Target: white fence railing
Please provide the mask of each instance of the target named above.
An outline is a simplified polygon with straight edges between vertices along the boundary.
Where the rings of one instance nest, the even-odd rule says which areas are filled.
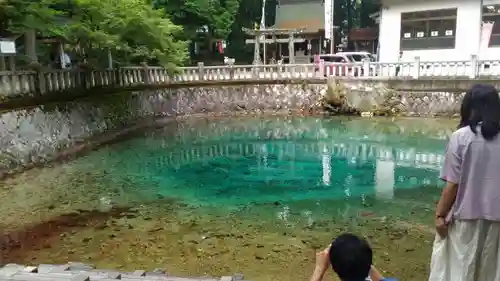
[[[111,69],[88,71],[77,69],[41,71],[0,71],[0,97],[7,96],[30,94],[41,94],[76,89],[85,89],[109,87],[135,87],[143,85],[190,84],[196,85],[205,81],[233,81],[252,80],[256,82],[263,81],[274,81],[281,82],[287,79],[324,79],[328,77],[343,77],[353,79],[423,79],[427,78],[438,79],[446,79],[461,78],[476,79],[480,77],[493,78],[500,77],[500,60],[480,61],[473,55],[469,61],[441,62],[421,62],[418,57],[412,62],[389,63],[365,61],[356,63],[340,63],[320,62],[316,64],[235,65],[207,66],[200,64],[196,67],[183,67],[176,74],[172,74],[162,67],[146,66],[125,67],[117,69]]]
[[[205,66],[201,63],[196,67],[185,67],[181,69],[181,73],[175,76],[174,80],[179,81],[206,81],[221,80],[266,79],[309,78],[321,78],[334,76],[338,77],[361,78],[412,78],[439,77],[443,78],[460,77],[467,77],[472,79],[480,77],[500,76],[500,60],[486,60],[482,61],[478,60],[476,56],[472,56],[470,60],[466,61],[462,61],[422,62],[417,56],[414,61],[408,62],[391,63],[366,61],[353,63],[338,63],[322,62],[315,64],[289,64],[257,65],[239,65]]]

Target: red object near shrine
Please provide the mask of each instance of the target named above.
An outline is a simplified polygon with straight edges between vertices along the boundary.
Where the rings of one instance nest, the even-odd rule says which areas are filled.
[[[320,62],[320,56],[318,55],[314,55],[314,62],[315,64],[319,64]]]
[[[220,54],[223,54],[224,52],[224,46],[223,41],[218,41],[217,46],[218,44],[218,50]]]

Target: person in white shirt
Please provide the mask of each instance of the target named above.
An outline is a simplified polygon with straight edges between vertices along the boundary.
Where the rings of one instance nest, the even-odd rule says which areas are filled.
[[[69,56],[66,52],[63,52],[61,56],[61,68],[63,69],[70,68],[71,66],[71,60]]]

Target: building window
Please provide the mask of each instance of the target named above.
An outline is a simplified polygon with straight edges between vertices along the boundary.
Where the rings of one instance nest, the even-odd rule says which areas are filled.
[[[451,49],[455,48],[455,34],[456,28],[457,8],[452,9],[447,9],[426,11],[422,11],[406,13],[401,13],[401,26],[400,47],[401,51],[408,50],[445,49]]]
[[[483,22],[489,22],[493,23],[493,27],[490,38],[489,42],[489,46],[491,47],[500,46],[500,5],[496,4],[498,5],[487,5],[483,6]]]

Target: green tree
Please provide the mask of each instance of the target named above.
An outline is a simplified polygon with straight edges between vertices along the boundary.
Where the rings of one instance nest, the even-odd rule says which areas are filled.
[[[152,8],[152,6],[141,0],[122,0],[118,1],[108,0],[74,0],[74,6],[71,12],[70,22],[61,33],[69,42],[77,42],[88,50],[109,50],[125,63],[129,61],[136,62],[154,60],[164,66],[172,68],[183,63],[187,56],[186,42],[177,39],[183,28],[173,24],[169,19],[164,17],[163,12]]]
[[[245,44],[245,39],[249,37],[242,31],[242,27],[252,29],[260,25],[262,14],[262,8],[263,0],[246,0],[241,2],[236,18],[232,25],[229,40],[228,52],[229,56],[236,58],[237,61],[251,63],[253,59],[253,54],[254,44]],[[265,15],[265,22],[267,27],[275,25],[276,7],[278,3],[278,0],[266,0]]]
[[[236,16],[240,4],[240,0],[153,0],[152,2],[155,8],[162,8],[172,19],[174,23],[184,26],[185,30],[185,35],[187,39],[192,39],[196,37],[196,31],[203,26],[207,26],[212,37],[219,39],[227,39]]]
[[[341,38],[348,36],[349,32],[352,28],[363,28],[375,26],[375,22],[368,16],[380,10],[380,1],[376,0],[334,0],[334,25],[338,26],[339,28],[336,34],[335,42],[340,43]]]
[[[58,24],[55,24],[58,13],[59,12],[51,7],[55,4],[53,0],[41,0],[37,1],[23,0],[3,0],[0,4],[0,21],[2,36],[9,37],[13,37],[17,34],[24,34],[24,47],[26,56],[28,62],[37,62],[36,47],[35,42],[37,33],[53,33],[57,34]]]
[[[179,36],[182,32],[182,27],[175,25],[164,15],[163,11],[154,9],[151,4],[143,0],[70,0],[39,0],[35,1],[25,0],[4,0],[0,5],[0,9],[3,14],[5,29],[15,34],[24,34],[28,57],[32,55],[35,35],[63,37],[68,44],[86,54],[98,57],[110,53],[120,62],[124,64],[132,62],[153,61],[169,68],[174,68],[183,63],[187,56],[186,41],[179,40]],[[36,53],[32,59],[36,60]],[[98,62],[103,60],[94,60]]]

